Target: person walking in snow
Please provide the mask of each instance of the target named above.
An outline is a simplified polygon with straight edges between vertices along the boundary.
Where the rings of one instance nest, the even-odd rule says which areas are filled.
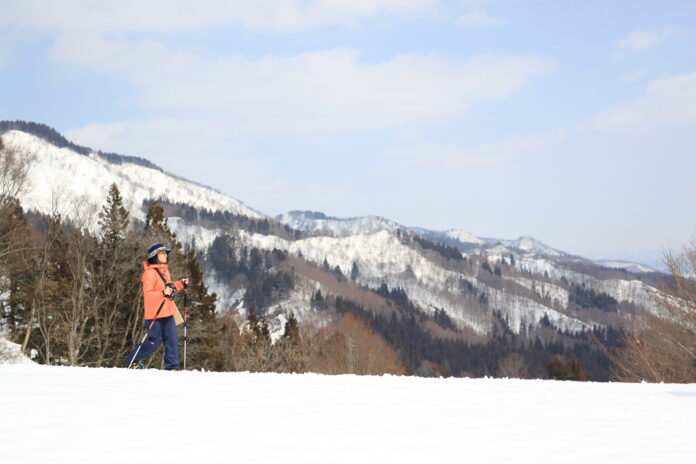
[[[179,362],[177,324],[183,321],[179,312],[173,300],[175,293],[188,284],[188,277],[172,283],[167,261],[171,250],[159,242],[148,247],[148,259],[143,262],[144,270],[141,279],[143,287],[145,328],[149,328],[147,335],[142,344],[138,345],[129,354],[126,362],[129,368],[143,368],[139,361],[155,352],[159,345],[163,340],[165,369],[170,370],[179,370]]]

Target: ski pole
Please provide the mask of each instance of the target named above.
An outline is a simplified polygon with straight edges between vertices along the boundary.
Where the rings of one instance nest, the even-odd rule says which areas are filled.
[[[167,298],[165,297],[160,305],[145,334],[143,338],[138,347],[127,366],[130,367],[139,352],[149,333],[149,332],[153,326],[156,319],[165,303]]]
[[[184,291],[183,289],[184,297],[184,301],[183,305],[184,313],[184,350],[183,365],[183,369],[186,370],[187,350],[187,302],[188,304],[187,297],[188,293],[186,288],[188,284],[184,283]]]

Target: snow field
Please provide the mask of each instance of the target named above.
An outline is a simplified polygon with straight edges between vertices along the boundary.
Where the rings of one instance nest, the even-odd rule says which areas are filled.
[[[693,433],[696,422],[696,385],[612,384],[496,379],[434,379],[403,377],[340,376],[271,374],[144,371],[15,365],[0,366],[0,460],[4,463],[120,463],[126,462],[207,463],[259,463],[276,462],[311,463],[425,463],[440,462],[531,463],[693,463]]]

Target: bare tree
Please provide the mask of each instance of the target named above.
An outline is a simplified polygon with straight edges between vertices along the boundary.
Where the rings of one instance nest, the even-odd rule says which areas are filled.
[[[631,333],[624,338],[624,347],[609,354],[615,365],[615,377],[620,380],[631,381],[668,382],[673,383],[696,382],[696,240],[692,240],[680,253],[665,252],[664,261],[670,273],[670,278],[662,285],[657,300],[660,313],[645,315],[637,321]]]
[[[26,188],[28,179],[28,173],[31,165],[35,158],[26,151],[17,146],[10,144],[6,144],[2,137],[0,137],[0,210],[4,210],[10,203],[14,199],[19,198]]]
[[[19,321],[16,302],[12,301],[20,287],[27,288],[20,275],[28,270],[26,258],[30,249],[30,238],[19,199],[26,189],[29,170],[34,158],[24,150],[17,146],[6,143],[4,139],[0,136],[0,276],[0,293],[11,295],[9,301],[2,301],[3,316],[9,316],[9,329],[14,337],[18,335],[26,321]],[[15,307],[9,312],[3,307],[7,304]]]
[[[405,370],[392,346],[387,343],[381,336],[374,332],[362,321],[350,315],[344,315],[335,323],[319,331],[307,340],[312,348],[307,368],[308,371],[330,374],[345,374],[374,375],[391,374],[400,375],[404,374]]]
[[[517,353],[511,353],[500,360],[498,367],[498,377],[515,378],[526,378],[528,375],[528,369],[527,364],[523,356]]]

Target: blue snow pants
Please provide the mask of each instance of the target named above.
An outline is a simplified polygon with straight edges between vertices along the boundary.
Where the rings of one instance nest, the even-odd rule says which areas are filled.
[[[173,316],[156,319],[137,355],[132,361],[131,360],[138,348],[137,346],[130,352],[125,362],[137,362],[155,352],[162,340],[164,343],[164,355],[165,369],[179,369],[178,338],[177,327]],[[152,320],[145,320],[145,327],[148,328]]]

